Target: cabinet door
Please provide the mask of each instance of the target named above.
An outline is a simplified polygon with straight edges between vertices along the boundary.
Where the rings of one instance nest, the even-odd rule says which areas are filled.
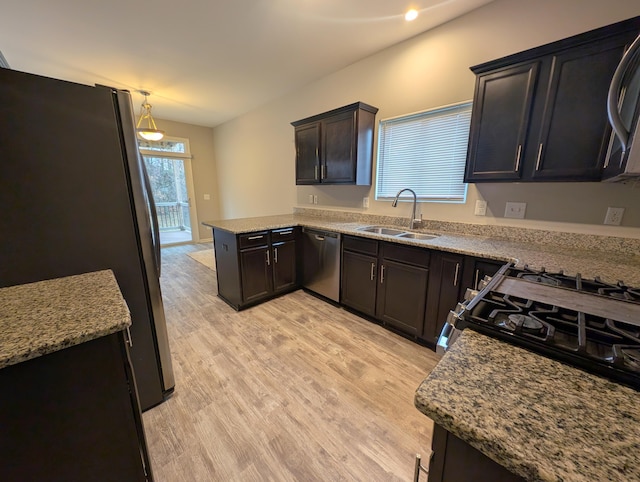
[[[277,243],[273,244],[272,250],[273,256],[273,271],[274,291],[278,292],[292,288],[296,285],[297,281],[296,244],[294,240],[289,242]]]
[[[352,184],[356,182],[356,146],[355,125],[356,112],[352,111],[333,116],[323,121],[322,126],[321,182],[332,183],[348,183]]]
[[[461,295],[464,295],[466,288],[471,288],[477,290],[479,283],[483,280],[485,276],[493,276],[506,262],[470,257],[465,257],[461,290]]]
[[[553,56],[550,81],[546,95],[542,126],[536,149],[536,157],[531,176],[537,180],[598,181],[601,176],[601,171],[611,131],[607,118],[606,102],[608,90],[615,69],[622,57],[625,43],[623,39],[618,38],[609,41],[590,44],[580,48],[575,48]]]
[[[376,280],[377,258],[375,257],[352,252],[343,250],[342,274],[341,302],[345,305],[366,314],[373,316],[375,315],[376,299]]]
[[[460,300],[461,284],[464,256],[443,252],[433,253],[431,264],[427,307],[423,334],[423,338],[432,343],[436,342],[449,311],[453,309]]]
[[[464,182],[507,180],[520,179],[522,159],[526,148],[525,141],[529,127],[533,96],[539,69],[538,61],[515,66],[479,76],[476,82],[476,87],[470,132],[469,148]]]
[[[428,277],[428,269],[404,264],[389,260],[384,258],[381,263],[377,297],[377,318],[413,336],[418,336],[422,333],[427,295]]]
[[[0,423],[2,430],[0,441],[0,481],[89,481],[94,480],[143,482],[152,479],[137,396],[130,391],[134,381],[129,372],[130,365],[122,332],[93,340],[1,369],[0,376],[3,392],[0,402]]]
[[[320,122],[303,125],[295,128],[296,162],[296,184],[314,184],[320,182],[320,162],[319,158],[320,140]]]
[[[240,251],[240,256],[242,287],[243,303],[248,303],[263,298],[270,294],[271,290],[271,254],[268,246],[261,246]]]

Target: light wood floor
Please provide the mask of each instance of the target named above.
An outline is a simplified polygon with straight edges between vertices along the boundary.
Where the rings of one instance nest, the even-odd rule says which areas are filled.
[[[170,400],[143,414],[154,476],[158,482],[232,481],[412,481],[415,453],[422,453],[426,462],[431,444],[432,422],[412,406],[414,391],[438,360],[432,351],[396,335],[379,326],[311,296],[301,290],[238,313],[216,297],[216,273],[186,255],[187,252],[203,249],[204,245],[163,248],[163,272],[161,280],[177,388]]]

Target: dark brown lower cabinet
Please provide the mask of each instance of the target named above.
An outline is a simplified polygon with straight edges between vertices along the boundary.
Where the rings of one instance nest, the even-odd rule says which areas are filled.
[[[429,280],[430,251],[425,249],[385,242],[381,244],[380,277],[377,292],[377,306],[376,315],[381,321],[414,337],[420,336],[423,328],[425,308],[427,300],[427,288]]]
[[[385,324],[414,337],[421,335],[426,303],[429,266],[429,250],[361,238],[345,236],[343,241],[342,282],[341,303],[362,313],[376,318]]]
[[[298,257],[296,247],[298,228],[291,228],[236,234],[217,228],[213,228],[216,263],[216,271],[218,283],[218,296],[237,310],[251,306],[280,294],[295,290],[298,286]]]
[[[446,430],[438,424],[434,424],[432,443],[433,455],[429,465],[428,482],[459,482],[480,481],[503,482],[524,482],[525,479],[511,472],[482,453]]]
[[[11,366],[0,369],[0,382],[2,389],[0,400],[0,425],[2,429],[0,440],[0,481],[148,481],[152,480],[143,428],[133,375],[123,332],[119,332]]]
[[[471,288],[477,290],[481,281],[487,276],[492,277],[506,262],[502,261],[492,260],[467,256],[464,261],[462,289]],[[464,295],[464,291],[462,291],[460,295]]]
[[[273,268],[273,290],[277,293],[291,290],[296,288],[297,284],[297,275],[298,269],[296,245],[296,241],[292,240],[283,242],[272,242]]]
[[[270,253],[268,244],[265,245],[246,249],[240,251],[241,280],[242,280],[242,299],[244,303],[252,303],[268,296],[271,291],[271,281],[270,264],[267,263],[267,257]]]
[[[346,250],[343,251],[342,264],[342,279],[341,302],[347,306],[370,316],[375,316],[376,304],[376,292],[377,268],[378,262],[377,257]]]
[[[432,254],[428,297],[424,327],[421,337],[432,345],[436,343],[450,310],[454,309],[464,293],[461,289],[464,264],[464,256],[435,250]]]

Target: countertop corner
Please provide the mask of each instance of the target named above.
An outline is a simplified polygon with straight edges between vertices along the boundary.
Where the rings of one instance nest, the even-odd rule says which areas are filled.
[[[109,269],[9,287],[0,289],[0,369],[12,365],[126,329],[131,323],[130,313],[113,274]]]
[[[637,409],[640,394],[630,388],[467,329],[418,388],[414,400],[416,408],[447,430],[516,474],[533,481],[584,482],[599,480],[626,482],[640,479],[640,413]]]

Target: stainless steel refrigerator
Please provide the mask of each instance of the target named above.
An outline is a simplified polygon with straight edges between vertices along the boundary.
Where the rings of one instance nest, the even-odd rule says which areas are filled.
[[[175,388],[159,280],[160,270],[159,236],[156,218],[149,213],[154,205],[136,140],[134,117],[130,93],[102,86],[88,86],[0,68],[0,287],[8,286],[104,269],[112,269],[131,312],[131,354],[141,406],[144,410],[161,403]]]

